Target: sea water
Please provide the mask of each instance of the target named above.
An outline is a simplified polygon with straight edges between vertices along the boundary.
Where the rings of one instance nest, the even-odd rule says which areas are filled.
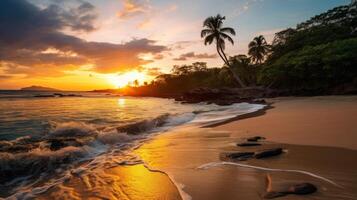
[[[142,97],[126,97],[104,94],[85,92],[69,92],[54,95],[50,92],[12,91],[0,91],[0,197],[20,198],[34,198],[55,185],[63,182],[69,176],[91,168],[140,163],[138,158],[130,154],[130,150],[149,139],[156,134],[164,134],[175,127],[189,124],[201,126],[224,121],[233,117],[261,109],[264,105],[242,103],[225,106],[220,106],[213,104],[183,104],[170,99]]]

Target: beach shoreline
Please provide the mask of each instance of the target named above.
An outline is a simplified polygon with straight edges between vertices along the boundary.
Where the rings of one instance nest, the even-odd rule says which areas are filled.
[[[263,134],[272,141],[283,143],[318,146],[327,146],[354,149],[357,149],[357,134],[356,126],[357,122],[357,96],[318,96],[314,97],[284,97],[267,99],[268,105],[263,109],[253,113],[249,113],[245,115],[239,116],[231,120],[210,126],[216,130],[233,131],[237,131],[243,136],[253,136],[257,134]]]
[[[292,135],[292,142],[270,130],[278,126],[269,127],[266,123],[274,121],[268,121],[259,129],[252,129],[259,126],[259,121],[272,117],[279,117],[281,124],[288,123],[296,118],[294,114],[299,114],[307,110],[301,110],[301,106],[311,109],[304,118],[299,120],[310,121],[309,117],[314,119],[313,126],[318,126],[320,131],[317,135],[323,142],[324,138],[321,132],[328,132],[328,137],[342,137],[341,133],[331,134],[335,129],[334,124],[328,122],[325,126],[321,126],[321,122],[316,121],[314,113],[326,109],[334,114],[324,118],[327,122],[330,118],[340,118],[343,111],[352,120],[345,120],[343,126],[355,127],[352,116],[356,116],[357,110],[357,96],[330,96],[328,97],[315,97],[285,98],[268,99],[268,103],[273,105],[254,113],[244,115],[214,126],[201,128],[183,127],[173,130],[166,134],[161,134],[134,151],[147,165],[155,169],[159,169],[169,174],[178,183],[177,187],[189,195],[193,199],[262,199],[267,190],[265,180],[267,175],[272,176],[273,182],[273,189],[283,188],[295,183],[308,182],[313,184],[319,189],[316,193],[302,197],[294,195],[284,197],[280,199],[353,199],[357,197],[356,190],[357,175],[355,171],[357,164],[355,157],[357,153],[351,132],[343,132],[349,134],[342,140],[336,139],[335,145],[328,139],[326,143],[313,140],[309,142],[308,134],[303,135],[303,140],[298,140]],[[249,159],[245,161],[236,161],[225,163],[221,154],[233,152],[249,152],[272,148],[284,148],[284,154],[275,157],[264,159]],[[249,137],[258,135],[267,138],[262,142],[262,146],[254,147],[238,147],[237,143],[244,142]],[[289,132],[291,125],[279,128]],[[351,141],[351,145],[346,145],[347,141]],[[308,125],[302,125],[304,129]],[[337,112],[338,108],[343,110]],[[261,130],[266,128],[266,132]],[[304,173],[290,172],[296,171]]]

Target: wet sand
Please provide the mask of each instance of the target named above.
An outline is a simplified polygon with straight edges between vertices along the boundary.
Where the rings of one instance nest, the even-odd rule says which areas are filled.
[[[39,199],[138,199],[154,200],[159,199],[229,200],[243,199],[248,200],[263,199],[267,186],[265,182],[267,175],[272,176],[272,190],[279,190],[296,183],[307,182],[314,184],[318,189],[316,193],[304,196],[289,195],[278,199],[288,200],[311,199],[319,200],[326,199],[336,200],[343,199],[357,199],[357,132],[357,97],[313,97],[309,98],[282,98],[269,100],[273,107],[269,109],[237,118],[239,120],[220,125],[212,128],[199,128],[193,125],[187,125],[156,136],[132,152],[140,157],[143,163],[135,165],[115,165],[84,172],[81,176],[72,175],[64,184],[52,188]],[[222,153],[249,151],[256,151],[280,146],[285,151],[282,155],[265,159],[250,159],[246,161],[229,162],[271,169],[296,170],[312,173],[318,177],[296,172],[276,172],[231,165],[219,165],[227,159],[222,159]],[[263,146],[251,147],[237,147],[237,143],[245,141],[246,137],[256,135],[264,136],[268,139],[261,142]],[[206,168],[199,167],[203,165],[209,166]]]
[[[314,194],[303,196],[289,195],[278,199],[357,199],[357,163],[356,159],[357,153],[356,149],[357,145],[357,97],[313,97],[311,98],[283,98],[271,100],[274,108],[266,110],[266,114],[236,121],[213,128],[200,128],[184,127],[166,134],[160,135],[135,151],[150,167],[162,170],[169,174],[176,182],[184,185],[183,189],[191,198],[200,200],[231,199],[261,199],[266,189],[265,179],[268,173],[272,177],[273,191],[296,183],[307,182],[317,185],[318,191]],[[237,163],[275,169],[298,170],[312,173],[332,181],[335,185],[321,179],[304,174],[291,172],[273,172],[230,165],[222,165],[205,169],[197,168],[204,164],[221,162],[221,154],[226,152],[255,151],[279,146],[285,149],[285,153],[276,157],[258,160],[252,159]],[[244,141],[244,137],[259,135],[267,137],[262,146],[254,147],[236,147],[237,142]]]

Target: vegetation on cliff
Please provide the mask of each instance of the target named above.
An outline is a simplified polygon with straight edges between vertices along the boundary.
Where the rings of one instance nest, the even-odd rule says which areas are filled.
[[[290,28],[276,33],[272,44],[267,44],[263,36],[256,36],[249,45],[248,55],[240,55],[232,56],[227,59],[221,47],[225,39],[231,40],[227,37],[222,38],[222,32],[215,32],[216,28],[229,29],[229,33],[235,33],[233,29],[221,27],[223,18],[219,15],[207,19],[204,24],[209,30],[204,29],[205,43],[211,44],[213,42],[217,42],[217,48],[224,62],[223,67],[207,68],[206,63],[199,62],[188,65],[174,66],[170,74],[162,74],[149,84],[143,86],[126,89],[125,93],[130,95],[169,96],[180,94],[196,88],[230,88],[243,86],[275,89],[285,95],[293,94],[298,95],[337,94],[357,93],[357,88],[357,6],[356,3],[338,7],[316,16],[305,22],[298,24],[296,28]],[[210,23],[220,25],[216,27],[209,27]]]

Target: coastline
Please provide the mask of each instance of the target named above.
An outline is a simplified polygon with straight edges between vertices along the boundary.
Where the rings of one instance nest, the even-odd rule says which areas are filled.
[[[260,111],[241,116],[226,122],[210,126],[216,130],[232,131],[239,135],[247,137],[262,134],[272,141],[276,142],[303,145],[326,146],[355,149],[357,148],[357,132],[357,96],[319,96],[315,97],[284,97],[271,99],[267,99],[268,107]]]
[[[163,171],[173,177],[177,187],[186,193],[194,199],[261,199],[266,191],[265,179],[268,174],[272,176],[273,182],[273,188],[283,188],[292,183],[309,182],[313,184],[318,188],[318,192],[304,197],[290,195],[278,199],[353,199],[357,197],[357,175],[355,171],[357,164],[355,157],[357,152],[354,148],[353,139],[337,140],[333,146],[328,143],[311,143],[293,139],[293,142],[289,143],[278,135],[273,135],[268,128],[267,123],[261,125],[257,122],[280,113],[285,113],[284,107],[288,105],[293,106],[292,113],[303,112],[300,106],[311,105],[305,109],[320,105],[315,111],[321,112],[320,108],[329,108],[329,112],[336,112],[330,106],[339,108],[339,101],[357,108],[357,96],[342,96],[340,97],[312,97],[268,99],[268,103],[273,103],[274,108],[269,106],[264,109],[251,114],[244,115],[225,122],[202,128],[193,128],[188,126],[175,129],[166,134],[159,135],[150,141],[134,151],[149,167]],[[275,148],[280,147],[284,149],[284,153],[276,157],[260,160],[254,159],[237,163],[254,167],[246,167],[230,165],[226,165],[222,159],[222,153],[248,151],[257,151],[263,149]],[[237,147],[236,144],[245,140],[245,137],[259,135],[267,138],[261,147]],[[241,126],[244,121],[255,124],[251,127],[260,127],[269,131],[265,132],[256,130],[248,131]],[[320,127],[321,131],[331,129],[332,123]],[[346,115],[354,115],[356,110],[344,110]],[[311,112],[303,118],[306,122],[313,116]],[[285,123],[284,120],[290,120],[285,116],[277,116],[282,117],[279,123]],[[290,171],[301,171],[314,176],[293,172],[286,172]],[[352,145],[345,147],[345,141],[351,141]],[[352,122],[346,119],[345,123],[355,127]],[[340,118],[340,113],[335,113],[332,117]],[[319,139],[324,141],[324,135],[318,134]],[[318,122],[314,121],[313,126],[321,126]],[[341,137],[340,132],[334,137]],[[332,184],[322,179],[331,180]]]
[[[355,112],[351,107],[357,106],[357,96],[340,96],[338,97],[308,97],[267,99],[269,105],[258,111],[236,117],[230,120],[207,127],[201,127],[193,123],[179,126],[161,134],[157,134],[122,155],[134,159],[123,162],[117,157],[102,167],[95,167],[77,172],[71,172],[67,180],[61,184],[50,188],[44,193],[38,196],[38,199],[49,199],[61,195],[65,199],[79,199],[96,197],[100,198],[121,199],[146,199],[209,200],[226,199],[224,200],[245,199],[250,200],[263,199],[268,189],[266,182],[268,175],[272,180],[271,188],[278,191],[294,184],[307,182],[316,186],[317,192],[305,196],[289,195],[278,199],[294,200],[305,199],[323,200],[328,199],[334,200],[357,199],[357,162],[355,158],[357,154],[357,149],[341,147],[346,140],[336,140],[336,145],[324,146],[320,143],[313,145],[296,140],[295,143],[282,142],[284,138],[272,132],[269,128],[289,130],[289,126],[269,127],[267,124],[275,122],[264,118],[278,117],[280,123],[288,123],[290,118],[282,114],[289,112],[291,117],[300,112],[306,113],[306,109],[312,109],[302,120],[309,121],[316,116],[312,114],[318,110],[320,116],[321,109],[329,108],[329,112],[336,112],[331,108],[340,109],[340,105],[349,105],[343,108],[340,113],[335,113],[328,117],[339,118],[341,113],[347,116],[354,116]],[[283,154],[271,158],[259,159],[254,158],[241,161],[227,159],[226,154],[240,152],[258,152],[262,150],[272,148],[283,148]],[[247,137],[258,135],[267,138],[260,142],[262,146],[244,147],[236,146],[240,143],[245,142]],[[330,130],[334,123],[329,123],[324,126],[314,121],[311,125],[320,127],[321,131]],[[345,120],[343,126],[356,126],[350,120]],[[258,131],[253,128],[260,127],[268,132]],[[255,124],[251,127],[241,125],[244,123]],[[319,134],[320,140],[324,140],[323,135]],[[263,119],[266,124],[258,122]]]

